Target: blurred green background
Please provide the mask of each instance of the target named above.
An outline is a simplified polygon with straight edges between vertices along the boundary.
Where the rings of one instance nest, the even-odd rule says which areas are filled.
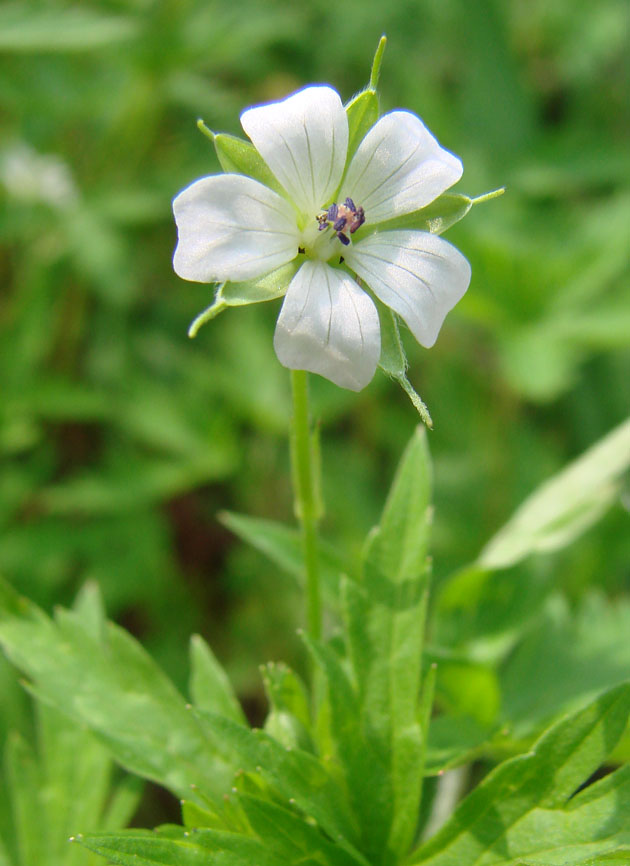
[[[185,679],[188,634],[200,630],[225,663],[254,720],[263,709],[257,663],[278,656],[300,664],[295,629],[301,622],[300,598],[289,578],[234,538],[215,518],[220,508],[288,521],[292,519],[286,436],[290,407],[288,376],[273,354],[272,335],[279,302],[228,311],[189,342],[186,326],[212,298],[212,287],[179,281],[170,268],[175,235],[169,202],[192,179],[219,171],[212,147],[194,127],[199,116],[213,129],[240,134],[238,115],[245,106],[283,96],[309,82],[331,82],[347,100],[366,84],[374,48],[383,31],[389,40],[381,76],[382,110],[405,107],[420,115],[441,143],[462,157],[466,172],[457,189],[473,196],[505,184],[505,197],[479,207],[447,234],[472,262],[473,278],[468,294],[448,318],[435,348],[426,352],[407,339],[411,380],[429,406],[436,426],[430,440],[436,471],[435,581],[470,562],[528,492],[627,416],[630,403],[630,134],[627,2],[621,0],[582,4],[569,0],[402,0],[293,3],[255,0],[8,0],[0,8],[0,573],[45,608],[70,601],[87,578],[99,581],[111,616],[137,634],[180,685]],[[327,538],[354,551],[380,512],[393,469],[418,419],[403,393],[381,374],[358,396],[313,376],[312,390],[322,429]],[[630,536],[627,513],[619,505],[577,544],[508,578],[534,581],[537,610],[553,591],[573,610],[595,585],[617,600],[630,586]],[[20,703],[6,670],[6,725],[18,720]]]

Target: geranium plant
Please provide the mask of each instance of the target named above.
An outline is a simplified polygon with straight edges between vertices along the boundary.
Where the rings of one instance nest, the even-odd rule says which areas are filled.
[[[622,743],[630,711],[630,686],[611,675],[605,693],[576,692],[572,713],[555,720],[546,731],[530,727],[527,752],[492,721],[484,725],[434,702],[438,668],[445,667],[454,683],[462,666],[482,688],[488,667],[425,638],[431,565],[432,474],[425,429],[419,427],[404,453],[379,522],[365,540],[360,560],[334,556],[319,542],[318,527],[322,512],[318,444],[308,406],[308,372],[321,374],[343,388],[366,388],[378,366],[401,383],[429,426],[428,411],[407,380],[399,317],[423,346],[433,345],[446,315],[468,288],[472,270],[463,255],[439,235],[492,192],[476,199],[447,192],[462,176],[462,162],[441,146],[416,115],[396,110],[379,118],[377,86],[385,40],[380,41],[368,88],[344,106],[335,90],[325,85],[305,88],[279,102],[247,109],[240,119],[250,141],[208,131],[226,173],[196,180],[174,199],[179,238],[173,265],[184,279],[217,284],[214,302],[192,323],[191,335],[224,308],[284,297],[273,340],[278,358],[291,372],[294,405],[291,445],[298,533],[293,528],[232,516],[232,528],[302,579],[305,595],[304,645],[311,666],[307,682],[281,662],[262,668],[269,709],[263,729],[251,729],[227,678],[208,645],[198,636],[191,641],[190,703],[186,701],[135,640],[105,619],[97,591],[88,588],[74,611],[59,611],[54,622],[4,584],[0,588],[0,639],[10,659],[27,674],[37,698],[94,732],[110,755],[131,772],[161,784],[182,800],[182,823],[151,829],[76,833],[74,850],[94,852],[124,866],[283,866],[388,866],[392,864],[443,866],[572,866],[630,862],[630,773],[623,767],[580,789]],[[570,542],[609,505],[630,462],[630,424],[626,422],[529,501],[468,568],[447,580],[438,593],[434,631],[439,639],[457,619],[456,593],[465,590],[482,596],[494,570]],[[514,753],[469,793],[445,784],[443,774],[482,755],[495,757],[502,752]],[[31,784],[31,811],[17,783],[22,832],[47,798],[47,786]],[[332,626],[323,628],[324,592]],[[0,846],[0,863],[12,862]],[[103,811],[103,783],[97,805]]]

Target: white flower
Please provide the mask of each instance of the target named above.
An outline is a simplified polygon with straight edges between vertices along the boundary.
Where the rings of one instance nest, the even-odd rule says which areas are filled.
[[[307,87],[282,101],[246,110],[241,117],[242,127],[280,185],[282,195],[248,176],[237,174],[214,175],[195,181],[177,196],[173,204],[179,235],[173,269],[184,279],[201,282],[245,281],[263,276],[299,257],[302,263],[288,286],[276,327],[274,347],[284,366],[319,373],[346,389],[361,390],[372,378],[380,357],[379,315],[371,297],[354,278],[355,274],[377,298],[402,317],[418,341],[427,348],[433,345],[446,314],[466,292],[470,279],[470,264],[451,244],[435,234],[412,229],[388,229],[383,223],[423,208],[458,181],[462,174],[461,160],[442,148],[416,115],[400,110],[385,115],[371,128],[348,163],[348,119],[339,95],[328,86]]]

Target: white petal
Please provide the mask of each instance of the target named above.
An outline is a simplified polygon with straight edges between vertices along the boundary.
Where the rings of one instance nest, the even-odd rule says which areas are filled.
[[[346,114],[338,94],[328,86],[313,86],[301,90],[282,101],[249,109],[242,114],[241,121],[243,128],[273,173],[287,191],[301,214],[314,217],[329,200],[339,184],[345,165],[348,141],[348,126]]]
[[[332,268],[323,262],[306,261],[293,279],[286,294],[275,331],[274,344],[277,356],[283,365],[292,369],[307,370],[322,375],[341,387],[359,391],[369,383],[373,376],[380,356],[380,329],[378,315],[374,304],[370,298],[346,272]]]
[[[343,251],[346,262],[368,285],[381,300],[403,318],[419,343],[427,348],[434,344],[446,315],[464,295],[470,282],[471,268],[465,257],[447,241],[437,235],[416,231],[389,231],[381,233],[376,232]]]
[[[364,207],[367,224],[374,224],[424,207],[459,180],[463,171],[462,163],[457,157],[441,147],[419,118],[406,111],[395,111],[383,116],[365,136],[353,158],[342,186],[343,192],[341,199],[349,195],[357,206]]]
[[[178,230],[178,240],[173,263],[175,272],[184,279],[201,282],[250,279],[264,274],[292,260],[297,254],[299,241],[295,216],[292,209],[284,199],[255,180],[241,175],[226,174],[202,178],[184,189],[174,200],[173,208]]]

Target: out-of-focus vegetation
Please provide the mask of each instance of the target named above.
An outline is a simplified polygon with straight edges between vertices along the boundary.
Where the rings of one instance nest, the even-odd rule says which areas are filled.
[[[437,589],[451,571],[466,566],[530,491],[627,416],[630,393],[630,182],[627,44],[628,8],[623,0],[580,5],[566,0],[427,0],[347,1],[342,4],[206,0],[8,0],[0,8],[0,573],[45,608],[70,601],[87,578],[99,581],[110,615],[136,633],[179,684],[184,679],[187,636],[201,630],[226,665],[254,718],[261,707],[257,662],[300,653],[293,635],[301,614],[293,584],[253,550],[245,549],[215,518],[219,508],[289,521],[291,512],[286,435],[289,412],[288,376],[273,354],[272,334],[279,303],[227,311],[192,343],[185,335],[190,319],[211,300],[211,287],[178,281],[170,268],[175,236],[169,202],[188,181],[219,170],[213,150],[194,125],[200,115],[211,128],[239,134],[238,115],[249,104],[283,96],[309,82],[330,81],[347,99],[365,85],[373,50],[382,31],[390,38],[381,78],[383,111],[401,106],[418,113],[443,144],[462,157],[466,172],[458,188],[472,196],[505,184],[507,195],[477,209],[447,235],[472,261],[473,280],[467,296],[449,316],[435,348],[426,352],[407,340],[411,380],[429,406],[436,426],[430,438],[436,469],[435,570]],[[610,634],[611,601],[627,593],[630,576],[629,515],[617,503],[602,521],[568,550],[501,572],[485,596],[520,614],[530,631],[503,677],[503,701],[518,705],[520,679],[540,673],[542,633],[552,653],[567,642]],[[323,531],[329,540],[354,550],[378,517],[393,468],[417,420],[405,395],[381,375],[358,396],[313,377],[313,393],[322,422],[326,516]],[[9,670],[1,670],[7,701],[1,727],[19,727],[26,710]]]

